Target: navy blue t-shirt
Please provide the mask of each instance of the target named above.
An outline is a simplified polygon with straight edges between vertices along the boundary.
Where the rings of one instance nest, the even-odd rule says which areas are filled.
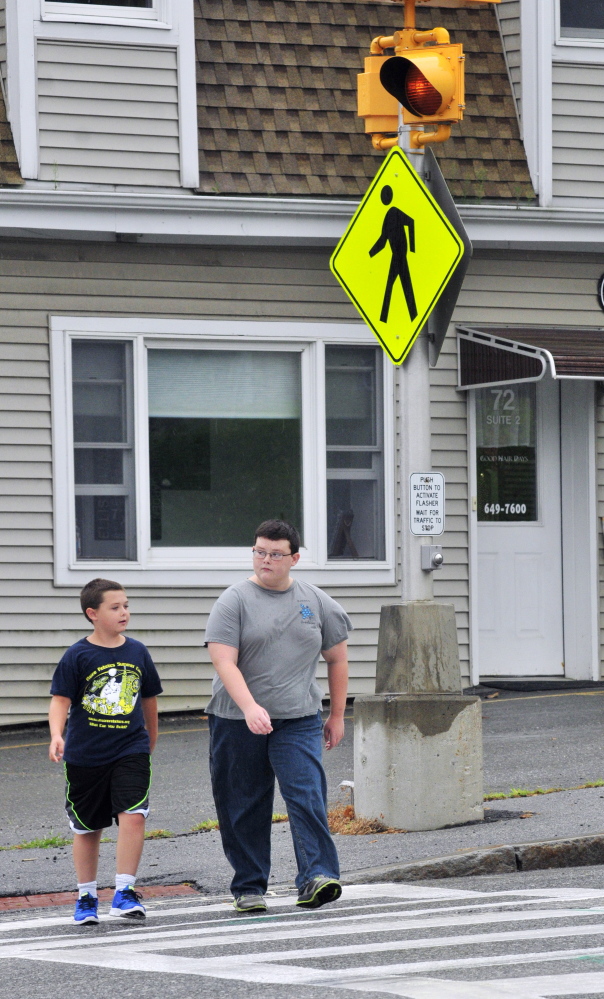
[[[162,692],[161,682],[148,650],[141,642],[127,637],[124,644],[114,649],[95,645],[84,637],[65,652],[53,676],[50,694],[70,698],[71,704],[64,754],[66,763],[91,767],[103,765],[121,757],[136,753],[148,753],[150,749],[149,737],[145,727],[141,699],[158,695]]]

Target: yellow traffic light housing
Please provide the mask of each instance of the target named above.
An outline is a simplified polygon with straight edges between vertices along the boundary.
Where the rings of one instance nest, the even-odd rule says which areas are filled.
[[[465,105],[464,58],[462,45],[450,43],[448,31],[440,27],[425,31],[415,30],[415,4],[446,6],[471,6],[479,0],[403,0],[405,12],[405,27],[391,36],[379,36],[372,41],[370,48],[371,55],[365,59],[365,72],[358,75],[358,114],[365,119],[365,131],[371,134],[374,148],[387,149],[398,143],[398,106],[402,105],[402,123],[418,126],[410,132],[410,148],[420,149],[429,143],[446,141],[450,134],[451,124],[462,121]],[[437,124],[437,131],[423,132],[423,124]],[[387,57],[384,52],[394,48],[394,55]],[[495,4],[501,0],[485,0]]]
[[[396,51],[402,53],[385,60],[380,68],[380,81],[385,90],[402,104],[404,124],[451,123],[462,120],[465,106],[464,73],[464,58],[462,44],[443,44],[403,50],[398,45]]]

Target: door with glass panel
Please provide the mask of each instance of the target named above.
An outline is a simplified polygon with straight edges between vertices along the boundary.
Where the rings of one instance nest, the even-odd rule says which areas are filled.
[[[478,570],[477,601],[479,643],[478,656],[480,676],[556,676],[564,673],[562,586],[560,432],[559,390],[556,381],[546,381],[480,389],[475,391]]]

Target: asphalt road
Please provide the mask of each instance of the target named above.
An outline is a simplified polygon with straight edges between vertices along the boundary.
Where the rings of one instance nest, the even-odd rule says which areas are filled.
[[[312,999],[327,994],[356,999],[360,995],[404,996],[408,999],[531,999],[569,995],[593,999],[604,998],[604,868],[521,875],[409,885],[355,886],[346,889],[340,902],[313,913],[296,910],[291,892],[273,897],[267,916],[236,917],[222,899],[174,899],[150,902],[147,922],[132,925],[104,916],[98,928],[75,928],[64,909],[0,916],[0,976],[2,994],[13,999],[45,999],[66,990],[154,999],[158,994],[173,999],[189,999],[190,995],[220,999]]]
[[[484,704],[485,790],[562,786],[569,787],[604,777],[602,753],[602,720],[604,692],[508,696]],[[205,892],[214,893],[227,889],[231,872],[223,856],[217,832],[187,835],[196,823],[215,816],[207,769],[208,731],[204,717],[162,719],[161,733],[154,759],[154,784],[149,829],[165,829],[176,836],[147,843],[140,872],[143,883],[175,883],[186,880],[198,881]],[[343,871],[349,871],[491,845],[604,831],[604,787],[594,789],[490,803],[499,821],[432,832],[373,836],[337,836]],[[0,736],[0,778],[2,786],[1,846],[12,846],[46,836],[67,833],[63,804],[63,770],[47,760],[45,732],[35,728]],[[0,894],[68,890],[73,882],[69,847],[28,850],[0,850]],[[343,744],[325,755],[330,801],[338,798],[340,781],[353,777],[353,725],[349,720]],[[289,882],[295,874],[288,825],[282,824],[273,829],[273,885]],[[101,846],[100,883],[112,884],[114,845],[110,842]],[[277,796],[275,810],[285,810]]]

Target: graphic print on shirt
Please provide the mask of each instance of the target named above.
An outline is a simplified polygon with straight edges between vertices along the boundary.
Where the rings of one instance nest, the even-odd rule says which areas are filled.
[[[310,622],[314,621],[314,613],[308,604],[301,602],[300,605],[300,611],[303,622]]]
[[[135,706],[141,686],[141,673],[140,668],[128,663],[113,663],[98,667],[86,677],[84,694],[81,703],[83,708],[89,715],[89,724],[94,727],[103,727],[122,728],[128,726],[129,721],[123,717],[131,714]],[[109,721],[115,716],[123,716],[115,721]]]

